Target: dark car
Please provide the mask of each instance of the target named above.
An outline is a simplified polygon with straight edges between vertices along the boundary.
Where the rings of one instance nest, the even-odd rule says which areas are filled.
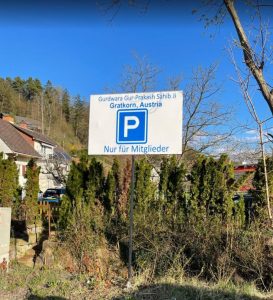
[[[65,193],[65,188],[50,188],[46,190],[43,195],[43,201],[59,202],[62,198]]]

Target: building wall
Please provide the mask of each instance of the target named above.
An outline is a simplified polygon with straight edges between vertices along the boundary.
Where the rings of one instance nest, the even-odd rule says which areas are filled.
[[[236,181],[237,180],[242,176],[246,174],[250,174],[250,176],[242,186],[240,187],[238,192],[241,192],[246,193],[250,190],[254,188],[252,184],[253,177],[256,170],[256,165],[242,165],[240,166],[236,166],[234,169],[234,173]]]
[[[41,172],[39,176],[39,183],[40,189],[42,192],[46,192],[44,191],[49,188],[61,187],[55,180],[52,174],[48,173],[43,173]]]
[[[24,187],[26,183],[26,181],[25,174],[27,165],[30,159],[31,158],[24,157],[19,155],[19,156],[16,157],[16,164],[18,168],[19,180],[19,185],[22,187]]]
[[[49,155],[53,155],[54,151],[53,145],[52,147],[51,145],[42,143],[43,142],[34,141],[34,148],[43,158],[47,158],[51,156]]]
[[[37,165],[41,167],[41,171],[39,177],[39,185],[40,189],[44,192],[47,188],[61,187],[61,186],[54,178],[54,176],[47,171],[47,161],[44,159],[40,159],[36,161]],[[17,156],[16,157],[16,163],[18,170],[18,177],[19,185],[23,188],[25,187],[26,181],[25,174],[27,165],[30,159],[30,157],[26,157],[19,155]],[[12,152],[4,142],[0,139],[0,152],[4,152],[4,159],[7,159],[8,157],[7,153],[12,153]],[[49,149],[49,153],[53,153],[53,149]]]
[[[23,155],[18,155],[17,157],[16,155],[16,160],[15,162],[17,166],[18,170],[18,175],[19,185],[22,187],[24,187],[26,182],[26,180],[24,176],[25,174],[25,170],[28,162],[30,158],[22,156]],[[2,139],[0,139],[0,152],[3,152],[4,154],[4,159],[7,159],[9,154],[14,152],[4,143]]]
[[[0,152],[1,152],[5,153],[3,154],[12,153],[12,150],[4,143],[2,139],[0,139]],[[8,157],[3,157],[6,158]]]
[[[41,171],[39,177],[39,183],[40,189],[44,192],[48,188],[61,187],[61,185],[55,180],[53,175],[47,171],[48,162],[46,158],[53,154],[54,149],[52,145],[48,145],[34,141],[27,135],[20,132],[24,139],[32,145],[36,151],[44,157],[41,159],[37,160],[37,165],[41,167]],[[24,177],[26,170],[27,165],[30,159],[30,157],[23,156],[19,154],[16,158],[16,163],[18,170],[18,176],[19,184],[23,189],[26,183],[26,178]],[[4,152],[4,159],[7,159],[9,153],[14,153],[0,138],[0,152]],[[65,176],[68,173],[68,169],[66,169]],[[64,168],[68,168],[65,164]]]
[[[52,174],[48,173],[46,169],[46,161],[41,159],[36,161],[37,165],[42,168],[41,169],[39,176],[39,187],[43,192],[48,188],[60,187],[60,186],[55,180]],[[26,180],[25,176],[26,168],[30,158],[19,156],[17,156],[16,165],[18,166],[19,182],[20,186],[24,188],[25,184],[26,184]]]
[[[46,161],[41,159],[36,161],[37,165],[42,168],[41,169],[39,176],[39,187],[43,192],[48,188],[60,187],[56,181],[55,180],[52,174],[49,174],[46,169]],[[17,159],[16,163],[18,167],[19,181],[20,187],[24,187],[26,183],[26,178],[24,177],[27,165],[30,158],[29,158],[18,156]]]

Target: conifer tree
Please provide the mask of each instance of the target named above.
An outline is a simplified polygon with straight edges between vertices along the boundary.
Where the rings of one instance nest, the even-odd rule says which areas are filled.
[[[254,190],[252,192],[254,199],[253,199],[251,211],[252,211],[252,215],[256,220],[260,219],[261,221],[266,220],[266,208],[267,202],[266,204],[265,189],[264,169],[263,165],[262,160],[259,160],[254,176],[253,181]],[[269,191],[270,199],[272,199],[273,193],[273,158],[267,158],[266,161],[267,168],[268,178]]]
[[[190,205],[189,210],[193,213],[192,217],[195,219],[196,218],[203,220],[207,217],[207,208],[211,195],[210,185],[211,177],[212,161],[205,157],[201,156],[193,167],[193,170],[191,176],[191,188]]]
[[[82,120],[82,117],[84,109],[84,104],[82,100],[78,94],[75,98],[73,108],[72,120],[72,124],[74,131],[75,134],[78,138],[79,136],[79,132],[80,124]]]
[[[25,84],[25,80],[21,79],[18,75],[17,78],[16,76],[12,82],[12,86],[19,94],[24,95]]]
[[[147,160],[148,159],[144,158],[137,161],[136,160],[135,171],[135,198],[136,214],[141,218],[145,219],[149,212],[149,208],[152,206],[155,196],[155,184],[153,183],[151,178],[152,166]]]
[[[186,177],[186,170],[183,164],[178,162],[177,158],[174,156],[170,158],[163,158],[160,171],[159,192],[159,203],[162,207],[158,210],[164,214],[159,218],[163,220],[167,218],[172,224],[173,227],[182,222],[185,217],[187,213],[187,209],[186,192],[185,184],[187,180]]]
[[[245,201],[243,196],[241,194],[238,202],[234,204],[234,210],[235,220],[237,224],[238,227],[243,227],[245,224],[246,217],[245,210]]]
[[[0,206],[7,207],[11,207],[17,204],[18,196],[18,172],[16,164],[13,158],[3,159],[3,155],[4,154],[0,153]]]
[[[24,88],[24,95],[27,100],[32,100],[37,96],[41,94],[42,90],[42,86],[40,80],[36,79],[34,79],[31,77],[30,77],[25,81]],[[20,81],[18,81],[16,82],[20,84]]]
[[[233,205],[234,204],[232,198],[234,192],[232,188],[235,182],[234,177],[234,170],[233,165],[226,154],[222,154],[216,164],[217,173],[216,176],[220,179],[218,188],[219,192],[218,210],[222,215],[223,220],[227,221],[228,223],[230,220],[232,215]]]
[[[43,99],[43,105],[42,109],[44,110],[45,122],[47,129],[47,131],[46,131],[48,135],[50,134],[53,122],[56,121],[53,119],[57,117],[56,116],[54,113],[54,112],[58,97],[58,91],[53,86],[51,82],[51,81],[48,80],[44,88]]]
[[[15,102],[17,97],[17,93],[14,90],[11,86],[9,86],[11,85],[1,78],[0,79],[0,112],[13,112],[15,109]]]
[[[84,166],[84,165],[81,160],[81,162],[77,164],[78,163],[72,162],[72,163],[69,174],[68,176],[66,186],[67,194],[71,199],[77,195],[80,191],[80,190],[85,188],[86,186],[86,182],[88,177],[87,168],[89,166]]]
[[[26,217],[26,220],[28,224],[33,224],[37,219],[39,215],[38,214],[38,194],[40,189],[39,186],[39,179],[40,167],[38,167],[33,159],[31,159],[28,163],[26,170],[26,174],[25,176],[27,180],[25,188],[26,194],[24,201]]]
[[[104,205],[107,212],[112,216],[115,214],[115,209],[114,205],[115,197],[115,179],[112,171],[111,169],[108,173],[105,184],[105,190]]]
[[[87,154],[83,153],[81,157],[79,163],[72,162],[72,163],[66,184],[66,194],[62,200],[60,209],[59,210],[59,216],[58,223],[61,229],[65,229],[67,227],[75,206],[76,199],[79,195],[83,196],[87,188],[88,174],[88,168],[89,162]]]
[[[105,183],[104,171],[102,163],[97,161],[95,158],[92,158],[90,163],[89,165],[88,172],[87,191],[86,190],[87,195],[86,200],[89,202],[94,200],[97,199],[101,201],[101,203],[103,202],[104,192],[104,181]]]
[[[233,170],[233,166],[226,155],[221,155],[217,161],[212,158],[201,156],[193,167],[191,174],[191,195],[189,203],[190,211],[202,218],[206,218],[210,216],[214,217],[219,216],[224,221],[230,221],[233,209],[233,202],[232,198],[234,193],[234,185],[235,183]]]
[[[71,168],[70,172],[68,176],[66,190],[67,188],[67,194],[62,201],[60,209],[59,217],[59,221],[58,221],[60,228],[64,229],[69,225],[69,220],[75,209],[76,199],[81,198],[88,206],[93,205],[98,199],[102,205],[103,204],[104,196],[104,187],[105,181],[103,169],[103,165],[94,158],[90,161],[87,155],[83,154],[80,159],[80,162],[78,163],[73,162]]]
[[[70,120],[70,97],[68,92],[66,88],[63,93],[61,101],[62,103],[62,112],[65,118],[66,122],[69,122]]]
[[[69,225],[73,211],[73,203],[69,196],[68,195],[64,195],[62,199],[61,204],[59,209],[58,220],[58,226],[60,230],[66,230],[66,229]],[[79,191],[77,192],[82,192],[82,189]]]
[[[119,163],[117,159],[115,158],[113,162],[111,170],[108,173],[105,184],[105,193],[104,204],[107,211],[110,212],[111,217],[113,217],[117,218],[118,207],[118,203],[121,191],[120,180],[120,176]]]
[[[190,180],[190,189],[188,205],[189,217],[196,220],[199,214],[199,193],[200,175],[200,171],[202,164],[203,159],[204,159],[202,155],[198,156],[194,165],[193,166],[189,176]]]

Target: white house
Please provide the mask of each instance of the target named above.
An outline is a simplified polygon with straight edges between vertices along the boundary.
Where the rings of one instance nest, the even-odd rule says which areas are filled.
[[[33,157],[36,161],[37,165],[41,167],[41,170],[39,180],[40,189],[44,191],[48,188],[60,187],[63,186],[64,179],[68,172],[71,159],[68,154],[53,141],[44,135],[29,129],[15,125],[12,118],[9,116],[4,116],[2,113],[2,118],[0,118],[0,152],[4,153],[5,158],[11,155],[15,156],[19,174],[19,184],[24,187],[26,179],[24,177],[28,161]]]

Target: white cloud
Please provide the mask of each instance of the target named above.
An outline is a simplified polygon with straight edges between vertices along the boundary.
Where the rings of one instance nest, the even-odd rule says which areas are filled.
[[[246,134],[253,135],[257,134],[257,130],[253,129],[249,130],[248,130],[244,133]]]

